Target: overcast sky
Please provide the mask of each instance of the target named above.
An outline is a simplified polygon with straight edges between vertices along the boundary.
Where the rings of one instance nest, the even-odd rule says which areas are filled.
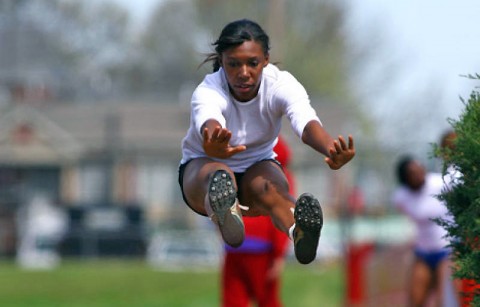
[[[412,85],[422,85],[433,80],[444,92],[446,100],[451,102],[448,109],[453,114],[457,115],[462,107],[458,100],[458,96],[467,97],[476,83],[458,76],[468,74],[480,73],[480,28],[477,21],[480,10],[480,1],[474,0],[459,0],[455,1],[437,0],[408,0],[396,1],[368,0],[358,1],[350,0],[352,8],[352,28],[358,27],[363,28],[367,24],[376,24],[381,29],[385,41],[391,54],[403,60],[403,68],[412,73],[400,79],[400,83]],[[402,89],[404,85],[398,84]]]
[[[441,134],[450,126],[448,118],[457,120],[464,107],[459,97],[468,99],[471,91],[480,85],[480,81],[468,79],[460,75],[480,73],[480,28],[477,21],[480,10],[480,0],[459,0],[455,1],[439,0],[404,0],[400,1],[368,0],[357,1],[353,0],[346,0],[350,5],[351,18],[348,27],[355,39],[368,41],[372,32],[380,33],[383,52],[378,55],[378,62],[395,62],[391,73],[395,76],[391,81],[387,75],[385,79],[389,80],[388,91],[377,91],[373,87],[366,97],[377,117],[385,121],[378,127],[381,140],[403,142],[407,145],[402,149],[423,156],[428,156],[431,151],[430,143],[438,141]],[[382,79],[383,75],[379,74],[373,77]]]

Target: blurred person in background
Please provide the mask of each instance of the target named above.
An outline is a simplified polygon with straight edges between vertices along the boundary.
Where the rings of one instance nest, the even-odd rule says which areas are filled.
[[[224,241],[232,247],[239,247],[244,239],[244,227],[242,216],[270,216],[275,226],[294,241],[295,256],[300,263],[307,264],[315,259],[323,221],[323,217],[319,201],[310,193],[304,193],[296,200],[289,192],[289,186],[286,175],[277,161],[273,149],[280,131],[283,115],[288,118],[295,133],[306,144],[324,156],[326,164],[333,170],[339,169],[353,158],[355,150],[352,136],[347,141],[341,136],[336,139],[332,138],[323,127],[304,88],[290,73],[280,70],[269,62],[269,37],[258,24],[250,20],[242,19],[227,24],[215,42],[215,52],[209,55],[204,62],[213,62],[213,73],[207,75],[193,93],[191,105],[190,127],[182,142],[182,157],[179,168],[179,183],[186,204],[198,214],[210,217],[217,225]]]
[[[443,133],[440,139],[440,147],[442,151],[443,156],[441,157],[444,161],[449,159],[448,158],[449,153],[455,150],[455,141],[457,136],[455,131],[449,129]],[[444,180],[447,186],[450,186],[456,182],[460,176],[460,173],[455,169],[454,165],[447,165],[444,176]]]
[[[248,307],[253,302],[259,307],[282,307],[280,291],[281,287],[281,276],[284,267],[285,257],[289,242],[287,236],[276,228],[268,216],[260,216],[258,217],[243,217],[245,229],[245,238],[243,244],[236,249],[225,244],[225,255],[222,270],[222,307]],[[277,155],[276,159],[282,166],[289,183],[290,195],[295,195],[295,180],[289,169],[289,163],[291,159],[291,151],[283,137],[279,136],[278,143],[274,146],[274,151]]]
[[[426,306],[432,299],[435,306],[444,306],[444,290],[451,277],[450,270],[451,263],[450,258],[451,251],[448,247],[447,231],[434,220],[438,218],[446,219],[450,218],[446,206],[437,197],[445,186],[441,173],[427,173],[425,167],[417,160],[410,156],[400,158],[396,167],[396,174],[400,186],[394,191],[393,198],[394,205],[399,211],[407,216],[416,226],[416,237],[414,241],[414,260],[407,286],[409,301],[409,306]]]

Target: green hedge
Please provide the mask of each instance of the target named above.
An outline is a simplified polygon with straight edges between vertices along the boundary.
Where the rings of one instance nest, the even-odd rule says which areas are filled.
[[[446,147],[437,146],[436,153],[442,157],[444,162],[444,172],[447,173],[447,168],[453,168],[459,175],[458,181],[449,188],[443,191],[439,198],[445,201],[447,206],[453,217],[453,222],[442,220],[438,222],[445,227],[452,239],[451,243],[454,253],[455,269],[455,276],[474,280],[480,285],[480,94],[477,87],[470,95],[468,101],[462,100],[465,106],[464,110],[457,121],[450,119],[449,121],[456,135],[453,149]],[[476,292],[473,306],[480,306],[480,294]],[[471,79],[480,80],[480,74],[467,76]]]

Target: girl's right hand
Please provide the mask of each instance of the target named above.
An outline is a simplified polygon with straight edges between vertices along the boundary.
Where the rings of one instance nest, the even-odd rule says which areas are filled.
[[[205,127],[203,130],[203,147],[206,154],[210,157],[218,158],[223,159],[227,159],[234,155],[238,153],[246,150],[246,146],[242,145],[234,146],[230,146],[229,142],[232,136],[232,132],[225,128],[221,128],[220,126],[216,126],[212,134],[209,137],[208,128]]]

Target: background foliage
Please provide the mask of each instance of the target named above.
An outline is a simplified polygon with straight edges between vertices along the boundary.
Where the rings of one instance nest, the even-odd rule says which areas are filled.
[[[452,169],[459,176],[452,185],[441,194],[440,198],[446,201],[446,204],[455,221],[440,221],[448,231],[450,237],[454,238],[451,244],[454,250],[456,275],[461,278],[471,279],[480,285],[480,153],[480,92],[473,90],[468,101],[464,101],[465,109],[458,120],[451,120],[452,126],[457,135],[454,150],[447,149],[439,149],[444,160],[444,170]],[[476,293],[474,305],[480,307],[480,293]],[[475,76],[470,75],[469,78],[480,80],[480,75],[476,74]]]

